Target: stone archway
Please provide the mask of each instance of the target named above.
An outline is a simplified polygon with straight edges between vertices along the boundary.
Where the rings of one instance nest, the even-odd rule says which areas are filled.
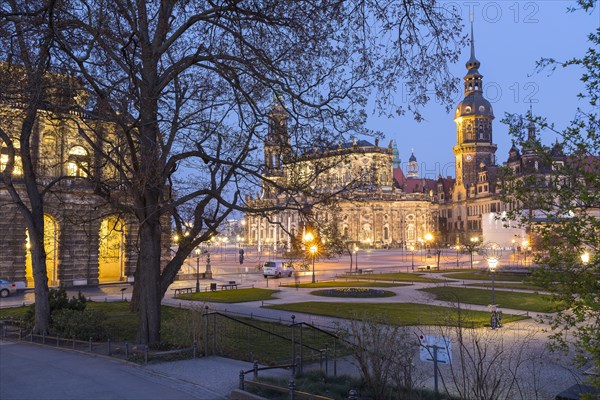
[[[99,236],[98,271],[98,278],[100,283],[121,281],[125,279],[125,273],[124,269],[125,261],[125,248],[126,226],[122,219],[115,215],[104,218],[101,222]]]
[[[55,218],[47,214],[44,214],[44,249],[46,253],[46,267],[49,286],[59,286],[58,256],[59,246],[58,240],[59,234],[59,228],[58,223]],[[25,275],[26,282],[28,287],[33,287],[34,285],[32,266],[32,258],[30,248],[29,232],[26,229],[26,252]]]

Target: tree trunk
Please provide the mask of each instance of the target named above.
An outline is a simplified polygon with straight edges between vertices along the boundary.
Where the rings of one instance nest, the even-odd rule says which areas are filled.
[[[34,280],[35,306],[35,316],[33,332],[37,334],[48,334],[50,329],[50,314],[48,281],[46,267],[46,253],[43,244],[43,234],[41,238],[32,230],[30,230],[30,244],[33,276]],[[41,230],[43,233],[43,220]]]
[[[137,339],[138,343],[145,344],[150,346],[160,343],[160,338],[161,298],[160,291],[161,229],[159,219],[151,217],[140,226],[140,267],[137,271],[137,275],[139,279],[135,282],[135,288],[138,292],[139,310],[140,320],[138,330]]]

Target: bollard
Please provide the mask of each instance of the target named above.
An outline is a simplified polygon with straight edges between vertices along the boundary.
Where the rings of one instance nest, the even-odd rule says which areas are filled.
[[[147,366],[148,360],[148,351],[149,349],[147,345],[146,345],[144,349],[144,362]]]
[[[111,356],[111,342],[110,338],[107,339],[108,351],[108,356]]]
[[[125,345],[125,359],[128,360],[129,354],[129,344],[126,340]]]
[[[294,379],[290,379],[289,382],[289,390],[290,400],[294,400],[295,398],[295,383]]]
[[[93,350],[92,337],[89,337],[89,352],[93,352]]]
[[[197,357],[197,340],[194,340],[193,347],[193,359],[196,359]]]
[[[258,376],[258,363],[256,359],[253,364],[254,378],[256,379]]]
[[[244,390],[244,372],[242,369],[239,374],[239,388],[240,390]]]
[[[349,391],[348,400],[357,400],[357,391],[353,389],[352,389]]]

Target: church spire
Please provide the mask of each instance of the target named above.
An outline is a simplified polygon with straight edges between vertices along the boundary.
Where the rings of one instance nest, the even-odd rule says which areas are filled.
[[[483,76],[479,72],[480,63],[477,59],[475,55],[475,45],[474,34],[473,21],[471,18],[471,29],[470,52],[470,57],[466,64],[466,67],[468,71],[466,76],[464,77],[465,91],[465,96],[473,92],[482,92],[482,80]]]

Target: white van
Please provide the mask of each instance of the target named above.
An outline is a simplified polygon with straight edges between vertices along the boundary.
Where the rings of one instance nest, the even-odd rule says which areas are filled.
[[[263,266],[263,274],[265,278],[270,276],[279,278],[283,276],[291,277],[293,271],[293,267],[291,267],[289,263],[281,261],[266,261]]]

